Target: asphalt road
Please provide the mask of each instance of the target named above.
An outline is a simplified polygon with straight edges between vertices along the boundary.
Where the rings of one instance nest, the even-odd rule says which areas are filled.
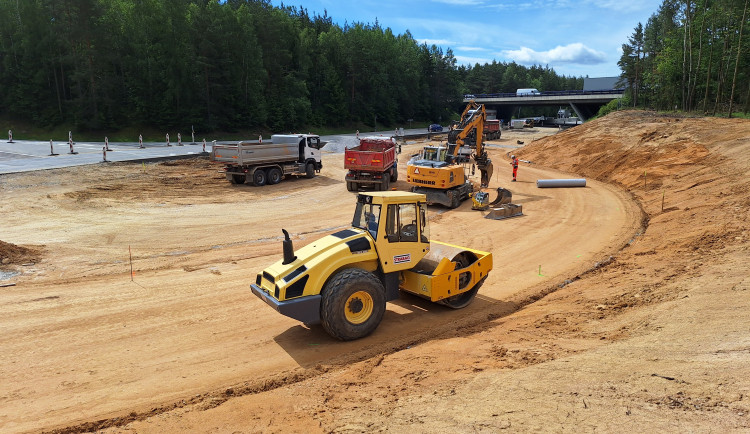
[[[109,149],[106,153],[106,163],[103,150],[105,142],[73,142],[72,154],[68,142],[56,142],[25,140],[14,140],[13,144],[3,140],[0,144],[0,174],[17,173],[93,164],[105,164],[109,162],[142,161],[169,159],[203,155],[211,152],[213,141],[207,141],[204,149],[202,139],[195,144],[191,144],[189,138],[178,145],[176,140],[171,142],[169,147],[165,142],[144,142],[141,149],[138,142],[109,142]],[[356,146],[356,133],[336,135],[321,136],[321,140],[330,144],[323,150],[331,152],[343,152],[343,147]],[[394,130],[371,132],[359,132],[360,137],[376,135],[391,136],[395,134]],[[405,129],[404,134],[424,133],[425,129]],[[217,143],[229,143],[226,141],[217,141]]]

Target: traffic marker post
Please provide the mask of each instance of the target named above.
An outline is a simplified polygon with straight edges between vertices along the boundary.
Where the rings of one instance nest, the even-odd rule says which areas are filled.
[[[262,143],[262,135],[259,135],[259,137],[258,142],[261,143]]]
[[[183,146],[182,142],[181,141],[181,133],[178,133],[178,142],[177,146]]]
[[[9,130],[8,133],[8,138],[9,136],[8,143],[14,143],[13,141],[12,130]]]
[[[205,153],[206,153],[206,141],[204,137],[202,145],[202,152]]]
[[[139,135],[139,148],[142,149],[144,148],[143,142],[142,135]]]
[[[74,154],[72,155],[78,154],[78,153],[74,151],[73,142],[71,141],[73,140],[69,141],[69,145],[70,151],[69,149],[69,154]]]
[[[108,137],[105,136],[105,147],[107,151],[111,151],[110,147],[109,149],[108,141]]]
[[[102,162],[110,162],[107,159],[106,154],[107,150],[106,152],[106,147],[103,147],[102,150],[103,154],[103,158]]]
[[[55,156],[60,155],[55,153],[54,154],[53,143],[52,139],[50,139],[50,140],[50,152],[49,156]]]
[[[166,146],[173,146],[170,144],[170,140],[168,132],[166,135]]]

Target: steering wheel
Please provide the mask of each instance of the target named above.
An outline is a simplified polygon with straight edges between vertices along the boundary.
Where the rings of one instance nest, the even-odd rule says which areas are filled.
[[[401,227],[401,233],[403,237],[412,238],[416,239],[417,232],[417,228],[416,224],[408,224]]]

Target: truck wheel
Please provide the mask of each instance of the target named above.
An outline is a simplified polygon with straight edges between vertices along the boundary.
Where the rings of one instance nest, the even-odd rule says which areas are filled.
[[[232,175],[231,178],[231,183],[234,184],[244,184],[246,179],[246,176],[244,175]]]
[[[269,185],[271,185],[278,184],[282,179],[282,173],[280,169],[276,167],[271,167],[273,168],[268,169],[267,177],[267,181]]]
[[[347,190],[351,192],[357,191],[357,185],[355,182],[347,181],[346,182]]]
[[[254,185],[260,187],[265,185],[267,180],[266,172],[262,169],[258,169],[254,172],[253,177],[253,181]]]
[[[397,167],[394,166],[394,167],[391,172],[391,181],[396,182],[398,179],[398,171]]]
[[[380,189],[381,191],[385,191],[389,190],[390,182],[390,176],[388,172],[384,173],[381,182]]]
[[[385,291],[381,282],[371,273],[365,270],[357,268],[350,268],[338,272],[326,285],[323,290],[321,308],[321,322],[323,327],[331,336],[344,341],[356,339],[366,336],[373,332],[381,321],[385,311]]]
[[[308,163],[306,164],[305,177],[309,179],[310,179],[314,177],[315,175],[315,165],[314,167],[313,163]]]
[[[454,209],[460,206],[461,202],[460,195],[458,191],[454,190],[449,190],[447,193],[450,199],[450,209]]]

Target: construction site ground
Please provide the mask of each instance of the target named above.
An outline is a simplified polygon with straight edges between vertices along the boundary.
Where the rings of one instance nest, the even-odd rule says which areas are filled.
[[[0,279],[0,432],[118,432],[496,432],[500,430],[568,432],[750,432],[750,121],[683,117],[628,110],[567,130],[507,131],[488,148],[496,169],[489,188],[508,187],[525,216],[491,221],[465,201],[457,210],[430,206],[431,238],[494,253],[494,269],[472,305],[456,311],[406,294],[389,306],[382,323],[371,336],[352,342],[336,342],[318,326],[307,327],[277,313],[249,292],[256,273],[281,257],[282,228],[289,230],[297,247],[351,224],[355,195],[346,191],[342,153],[324,153],[324,170],[315,179],[292,179],[273,186],[231,185],[206,158],[147,164],[117,163],[0,176]],[[587,178],[586,188],[537,189],[537,178]],[[407,191],[405,163],[425,143],[408,143],[399,157],[400,179],[392,187]],[[522,158],[518,182],[511,183],[510,151]]]

